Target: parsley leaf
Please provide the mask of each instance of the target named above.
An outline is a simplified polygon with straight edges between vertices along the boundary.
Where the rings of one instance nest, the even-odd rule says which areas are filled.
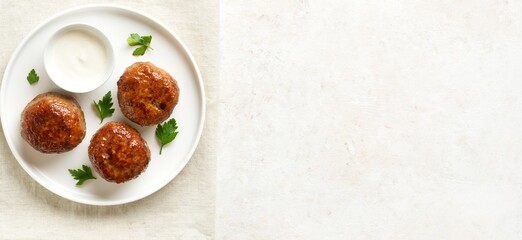
[[[133,53],[133,56],[139,56],[144,55],[145,52],[147,48],[146,46],[142,46],[137,48],[133,51],[132,55]]]
[[[27,77],[27,81],[31,84],[33,84],[39,81],[39,77],[36,72],[35,69],[32,69],[29,73]]]
[[[160,141],[161,145],[160,151],[160,155],[161,155],[163,147],[167,144],[173,141],[176,137],[178,133],[177,131],[176,131],[178,127],[175,119],[173,118],[168,121],[163,124],[164,125],[158,124],[155,133],[157,137]]]
[[[143,43],[142,41],[143,45],[144,45],[148,47],[150,47],[150,43],[151,43],[152,36],[148,35],[150,36],[144,36],[142,37]]]
[[[98,112],[101,119],[100,124],[103,122],[104,118],[111,116],[114,112],[115,110],[116,109],[112,108],[113,104],[112,102],[111,91],[109,91],[103,96],[102,100],[99,100],[97,104],[95,100],[94,102],[95,106]]]
[[[152,40],[152,36],[141,36],[137,33],[133,33],[127,38],[127,42],[129,46],[136,46],[140,45],[140,47],[139,47],[132,52],[133,56],[143,56],[146,51],[149,47],[152,51],[153,50],[150,46],[151,40]]]
[[[141,39],[139,35],[135,33],[131,34],[130,36],[127,40],[128,44],[131,46],[139,45],[141,43]]]
[[[79,181],[75,184],[78,186],[81,185],[87,180],[92,179],[96,179],[92,174],[91,168],[85,165],[82,165],[82,169],[68,169],[69,172],[74,179]]]

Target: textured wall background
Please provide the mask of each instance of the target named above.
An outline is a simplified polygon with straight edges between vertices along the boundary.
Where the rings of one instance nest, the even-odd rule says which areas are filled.
[[[349,1],[273,0],[260,2],[223,0],[221,11],[221,63],[223,128],[219,136],[228,141],[219,141],[217,204],[217,239],[522,239],[522,161],[521,157],[522,129],[522,1],[423,1],[401,0],[392,1],[356,0]]]
[[[219,28],[219,3],[215,1],[181,1],[159,0],[157,1],[104,1],[123,5],[140,10],[159,19],[179,35],[191,51],[202,73],[207,95],[207,117],[213,121],[206,121],[206,126],[196,153],[181,173],[167,186],[149,197],[127,205],[108,207],[98,207],[79,204],[63,199],[40,186],[22,169],[12,155],[6,144],[2,130],[0,136],[0,239],[95,239],[99,238],[118,239],[214,239],[216,136],[215,128],[217,116],[216,102],[218,82]],[[2,74],[12,53],[25,36],[41,22],[65,9],[87,3],[94,3],[100,1],[22,1],[0,0],[0,35],[4,36],[0,50],[0,76]]]

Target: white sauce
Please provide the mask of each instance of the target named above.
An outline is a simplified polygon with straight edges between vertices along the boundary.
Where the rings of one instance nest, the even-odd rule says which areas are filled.
[[[52,63],[56,68],[56,72],[69,80],[72,84],[83,84],[90,85],[89,81],[96,81],[104,75],[107,70],[108,62],[108,55],[107,50],[101,39],[100,39],[90,32],[83,30],[72,30],[62,34],[55,39],[51,52],[51,59]]]

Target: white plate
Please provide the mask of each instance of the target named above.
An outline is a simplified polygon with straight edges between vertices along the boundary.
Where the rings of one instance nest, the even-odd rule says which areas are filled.
[[[8,144],[13,154],[25,171],[45,188],[65,198],[82,203],[96,205],[113,205],[131,202],[145,197],[160,189],[172,180],[182,169],[190,159],[198,143],[202,130],[205,112],[203,83],[197,66],[189,51],[176,35],[165,26],[154,19],[137,11],[114,5],[87,5],[62,12],[43,23],[30,33],[16,49],[6,68],[0,92],[0,113],[3,130]],[[86,136],[80,145],[70,152],[59,154],[42,154],[31,147],[20,137],[20,115],[26,104],[40,93],[51,91],[65,92],[52,83],[45,71],[43,60],[43,53],[47,42],[54,32],[63,26],[74,23],[85,23],[93,26],[105,33],[113,45],[115,54],[115,66],[112,76],[104,85],[92,92],[81,94],[69,94],[76,98],[84,111],[87,127]],[[81,186],[75,186],[76,181],[70,176],[68,169],[79,168],[84,164],[91,166],[87,154],[87,150],[91,137],[102,125],[93,105],[93,100],[99,100],[108,90],[112,91],[114,106],[116,110],[113,116],[104,120],[104,124],[110,121],[122,121],[136,128],[148,143],[151,151],[151,160],[146,170],[137,178],[122,184],[108,183],[95,173],[96,180],[88,180]],[[127,66],[138,61],[149,61],[170,73],[178,82],[180,89],[180,97],[179,102],[171,116],[177,120],[179,133],[175,140],[164,147],[162,155],[159,155],[159,144],[154,134],[155,126],[141,127],[129,121],[122,115],[116,98],[117,90],[116,82]],[[135,48],[127,45],[126,39],[132,33],[143,35],[152,35],[152,46],[154,50],[147,50],[144,56],[136,57],[131,55]],[[33,85],[29,84],[25,78],[33,67],[40,76],[39,82]]]

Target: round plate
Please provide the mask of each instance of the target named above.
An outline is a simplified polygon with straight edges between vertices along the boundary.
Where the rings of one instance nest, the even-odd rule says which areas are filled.
[[[198,143],[202,130],[205,111],[203,86],[199,70],[191,54],[176,34],[153,18],[134,10],[114,5],[87,5],[62,12],[43,23],[29,34],[18,47],[9,61],[3,77],[0,94],[0,113],[3,130],[8,144],[14,156],[26,172],[44,187],[58,195],[76,202],[94,205],[113,205],[131,202],[145,197],[160,189],[172,180],[182,169],[190,159]],[[115,55],[115,67],[112,75],[106,83],[92,92],[80,94],[67,93],[54,85],[45,70],[43,60],[45,46],[52,35],[60,28],[74,23],[82,23],[91,25],[102,31],[112,43]],[[122,115],[117,100],[117,81],[126,68],[137,61],[148,61],[170,73],[178,82],[180,93],[179,102],[171,116],[177,120],[179,133],[174,141],[163,148],[163,152],[159,156],[159,143],[155,136],[155,126],[141,127],[131,122]],[[20,137],[20,115],[25,106],[37,95],[49,91],[57,91],[73,96],[80,103],[85,115],[87,131],[84,140],[74,150],[61,154],[43,154],[33,149]],[[122,184],[109,183],[92,170],[97,180],[89,180],[79,187],[75,185],[76,181],[69,174],[68,169],[78,169],[84,164],[90,166],[87,150],[91,137],[105,123],[110,121],[120,121],[128,124],[137,129],[148,143],[151,151],[151,160],[146,170],[137,178]],[[135,47],[128,46],[126,39],[132,33],[143,35],[152,35],[151,49],[139,57],[131,56]],[[115,113],[101,124],[93,103],[101,99],[107,91],[112,91]],[[39,83],[30,85],[26,79],[29,71],[34,68],[40,77]]]

